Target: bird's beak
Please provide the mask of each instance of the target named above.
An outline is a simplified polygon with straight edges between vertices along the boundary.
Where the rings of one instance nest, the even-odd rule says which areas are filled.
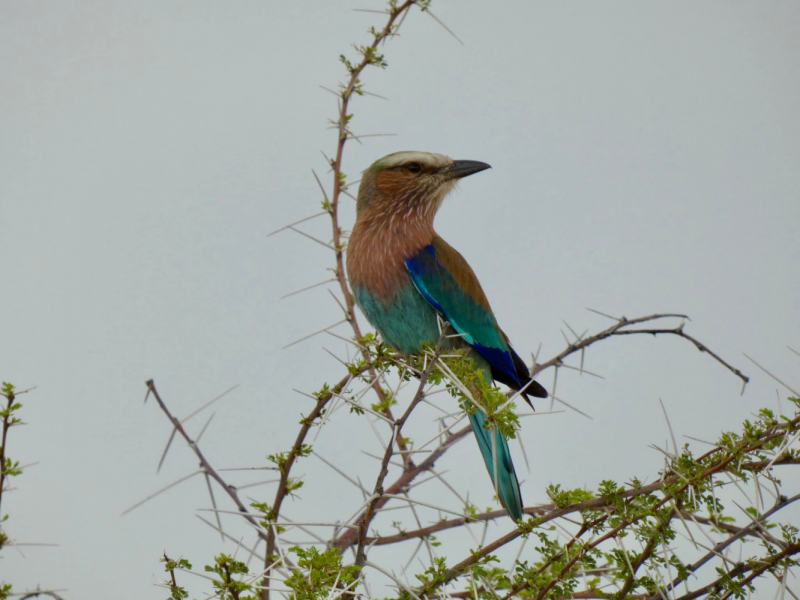
[[[440,173],[449,175],[455,179],[460,179],[487,169],[492,167],[488,164],[480,161],[464,160],[455,160],[452,165],[440,169]]]

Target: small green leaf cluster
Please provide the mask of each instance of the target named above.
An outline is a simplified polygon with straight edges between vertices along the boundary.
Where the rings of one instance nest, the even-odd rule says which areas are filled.
[[[297,567],[292,569],[291,574],[285,579],[284,584],[295,592],[293,600],[321,600],[328,597],[334,588],[351,588],[355,583],[360,569],[354,565],[342,566],[342,556],[336,548],[331,548],[321,552],[315,547],[303,548],[295,545],[288,550],[297,556]]]
[[[370,357],[369,363],[373,369],[380,370],[397,367],[396,354],[394,350],[380,341],[379,337],[374,333],[370,332],[355,340],[364,347]],[[348,363],[348,370],[351,375],[364,377],[363,368],[368,362],[362,357],[352,363]]]
[[[385,413],[393,406],[397,404],[397,401],[391,392],[387,390],[384,390],[384,396],[383,400],[377,403],[373,403],[371,406],[372,410],[376,412]]]
[[[268,455],[267,459],[271,462],[276,465],[281,474],[285,474],[289,461],[292,456],[296,459],[307,457],[311,454],[312,448],[310,445],[303,443],[293,452],[282,452]],[[285,487],[287,493],[291,494],[301,488],[305,484],[302,480],[298,478],[287,477]]]
[[[279,471],[283,474],[292,452],[279,452],[267,456],[268,461],[276,465]],[[295,458],[301,458],[309,456],[312,451],[312,446],[304,443],[294,452]]]
[[[463,510],[463,514],[464,514],[470,517],[476,518],[480,512],[476,506],[467,500],[464,504]]]
[[[475,361],[462,350],[453,351],[457,356],[451,355],[442,359],[463,387],[469,390],[476,402],[480,403],[487,412],[484,425],[487,430],[496,427],[506,439],[515,439],[520,420],[514,411],[514,405],[498,387],[491,385]],[[469,414],[473,414],[478,409],[463,393],[459,385],[447,379],[446,385],[451,395],[458,398],[463,409]]]
[[[321,389],[312,393],[312,395],[318,399],[318,400],[329,395],[331,391],[328,383],[324,383]]]
[[[434,557],[431,565],[423,573],[414,575],[422,585],[427,587],[430,586],[438,585],[445,582],[445,575],[447,574],[448,570],[445,557]]]
[[[215,596],[221,600],[256,600],[256,595],[243,595],[243,593],[252,590],[252,585],[244,582],[237,578],[238,575],[247,575],[249,571],[246,565],[242,562],[238,561],[227,554],[222,553],[215,557],[215,561],[213,565],[205,565],[205,572],[215,573],[220,579],[213,579],[213,585],[216,591]]]
[[[718,578],[718,583],[714,591],[708,597],[709,600],[719,600],[723,598],[733,598],[742,600],[749,597],[751,593],[755,591],[755,587],[751,582],[745,581],[746,576],[743,572],[736,569],[729,571],[719,567],[715,567]]]
[[[384,55],[380,53],[374,48],[370,46],[354,45],[355,48],[358,54],[362,56],[366,64],[378,67],[384,69],[388,66],[388,62],[385,59]],[[381,33],[373,28],[371,28],[371,32],[378,40],[382,35]]]
[[[170,579],[165,583],[170,587],[170,600],[183,600],[188,598],[188,593],[183,587],[178,585],[176,580],[175,571],[178,570],[190,571],[193,567],[187,560],[182,558],[177,560],[171,559],[165,554],[161,560],[165,565],[165,571],[170,573]]]
[[[571,490],[562,490],[560,484],[550,484],[546,491],[547,495],[558,508],[565,508],[589,500],[594,499],[594,494],[590,491],[579,488]]]
[[[259,524],[266,530],[273,526],[272,522],[276,519],[277,516],[272,508],[265,502],[259,502],[255,501],[250,503],[250,506],[264,515],[264,518],[259,521]],[[275,529],[279,533],[285,532],[285,528],[279,525],[275,525]]]
[[[303,480],[298,478],[293,478],[289,477],[291,478],[287,478],[286,488],[286,492],[291,495],[296,491],[300,489],[304,484]]]

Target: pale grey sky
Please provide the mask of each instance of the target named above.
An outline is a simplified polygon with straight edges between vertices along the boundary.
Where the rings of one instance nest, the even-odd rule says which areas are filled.
[[[65,598],[162,597],[160,554],[183,555],[202,567],[221,546],[218,535],[197,520],[193,509],[208,507],[205,484],[197,478],[122,518],[120,512],[166,483],[197,468],[195,458],[178,443],[158,476],[154,471],[170,427],[154,404],[141,404],[150,377],[179,416],[231,386],[240,386],[218,409],[202,445],[217,467],[262,464],[266,454],[290,447],[299,415],[311,405],[291,388],[310,391],[341,377],[341,367],[323,348],[342,353],[344,344],[326,336],[281,350],[290,341],[339,319],[339,310],[323,287],[281,302],[281,295],[330,276],[327,250],[294,234],[268,238],[266,233],[317,210],[320,195],[310,171],[327,172],[321,151],[334,152],[335,99],[318,86],[334,87],[344,76],[337,59],[381,20],[352,8],[382,8],[382,2],[157,1],[39,2],[4,0],[0,5],[0,313],[0,378],[37,391],[23,398],[26,427],[12,431],[8,452],[22,463],[35,462],[4,501],[10,535],[20,541],[58,543],[58,548],[5,549],[0,570],[20,590],[36,586],[66,588]],[[600,479],[654,478],[663,459],[646,446],[668,438],[658,399],[663,399],[676,433],[711,439],[775,400],[775,384],[741,356],[743,351],[791,380],[798,362],[785,346],[800,347],[800,4],[793,2],[707,2],[499,3],[436,1],[431,8],[465,41],[463,47],[426,16],[414,12],[385,50],[390,69],[365,74],[366,88],[389,99],[357,98],[353,128],[358,133],[397,133],[348,146],[344,170],[354,177],[378,156],[406,148],[489,162],[493,169],[466,180],[441,211],[436,228],[471,261],[502,325],[524,357],[541,343],[544,357],[562,349],[562,318],[579,331],[607,326],[585,307],[629,317],[663,311],[690,314],[688,330],[753,378],[743,397],[737,378],[681,340],[642,338],[609,342],[588,353],[586,365],[607,379],[560,377],[559,394],[592,415],[592,421],[571,412],[522,420],[531,473],[518,458],[526,504],[542,502],[547,483],[595,487]],[[314,458],[298,469],[312,481],[287,511],[346,519],[361,495]],[[342,412],[314,441],[315,449],[370,478],[376,464],[357,451],[379,449],[369,430]],[[486,506],[492,493],[473,442],[467,440],[444,463],[451,481]],[[307,223],[306,232],[329,239],[328,222]],[[272,499],[272,486],[250,489],[254,498]],[[352,223],[353,206],[345,201],[345,227]]]

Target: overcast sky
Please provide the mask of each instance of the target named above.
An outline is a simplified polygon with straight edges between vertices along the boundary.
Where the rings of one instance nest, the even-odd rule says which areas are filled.
[[[352,8],[382,8],[382,2],[159,1],[41,2],[2,0],[0,18],[0,379],[37,390],[23,398],[25,427],[11,431],[9,455],[30,467],[1,507],[12,516],[5,529],[19,542],[60,545],[4,550],[0,576],[20,590],[37,586],[67,589],[65,598],[160,598],[161,554],[182,555],[201,567],[225,544],[193,512],[209,506],[203,480],[194,479],[121,518],[125,509],[175,478],[193,472],[198,461],[178,443],[158,476],[155,471],[170,425],[154,404],[141,404],[150,377],[179,417],[237,383],[239,387],[219,404],[201,445],[217,467],[264,464],[265,454],[290,448],[300,416],[312,403],[291,389],[310,391],[341,377],[342,367],[324,349],[344,355],[344,342],[325,335],[282,350],[287,343],[338,320],[341,312],[323,286],[281,302],[281,295],[330,277],[331,255],[325,248],[292,233],[267,238],[269,231],[319,210],[320,195],[311,170],[327,177],[323,153],[335,153],[335,99],[318,86],[334,87],[345,75],[337,59],[383,18]],[[547,483],[595,488],[600,479],[654,479],[663,458],[647,446],[669,437],[658,399],[662,398],[676,433],[712,440],[765,405],[776,408],[776,384],[746,360],[743,351],[796,385],[800,336],[800,5],[796,2],[439,2],[431,8],[465,42],[462,46],[429,17],[414,11],[385,49],[389,69],[365,73],[366,89],[389,99],[357,98],[352,128],[358,134],[395,133],[347,145],[344,169],[353,179],[375,159],[396,150],[426,150],[490,163],[493,169],[465,180],[439,213],[436,229],[472,263],[503,327],[524,357],[541,345],[544,358],[563,348],[564,320],[580,332],[609,325],[585,307],[630,317],[664,311],[689,314],[688,331],[753,378],[742,397],[740,380],[681,339],[647,338],[607,342],[587,353],[586,366],[607,378],[560,376],[558,394],[592,416],[592,421],[570,411],[522,420],[530,473],[515,448],[526,504],[544,502]],[[315,449],[371,482],[377,464],[357,451],[381,450],[368,428],[342,411],[314,442]],[[314,458],[298,467],[311,482],[286,513],[294,517],[327,508],[329,518],[347,519],[361,494]],[[460,444],[442,465],[451,481],[485,506],[492,491],[473,441]],[[329,240],[328,221],[305,223],[304,232]],[[253,498],[272,499],[273,485],[248,489]],[[344,227],[352,224],[353,203],[345,198]]]

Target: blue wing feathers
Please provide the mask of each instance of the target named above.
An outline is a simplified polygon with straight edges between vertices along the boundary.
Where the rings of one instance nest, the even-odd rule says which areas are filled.
[[[405,261],[406,267],[410,274],[414,285],[427,302],[446,318],[444,309],[426,287],[422,274],[431,271],[430,264],[434,263],[438,268],[442,268],[435,259],[435,254],[432,246],[429,245],[413,257],[410,258]]]
[[[439,312],[468,343],[495,368],[520,386],[511,354],[491,312],[473,300],[460,286],[452,274],[439,263],[433,245],[429,245],[405,261],[406,267],[416,288],[429,304]]]

